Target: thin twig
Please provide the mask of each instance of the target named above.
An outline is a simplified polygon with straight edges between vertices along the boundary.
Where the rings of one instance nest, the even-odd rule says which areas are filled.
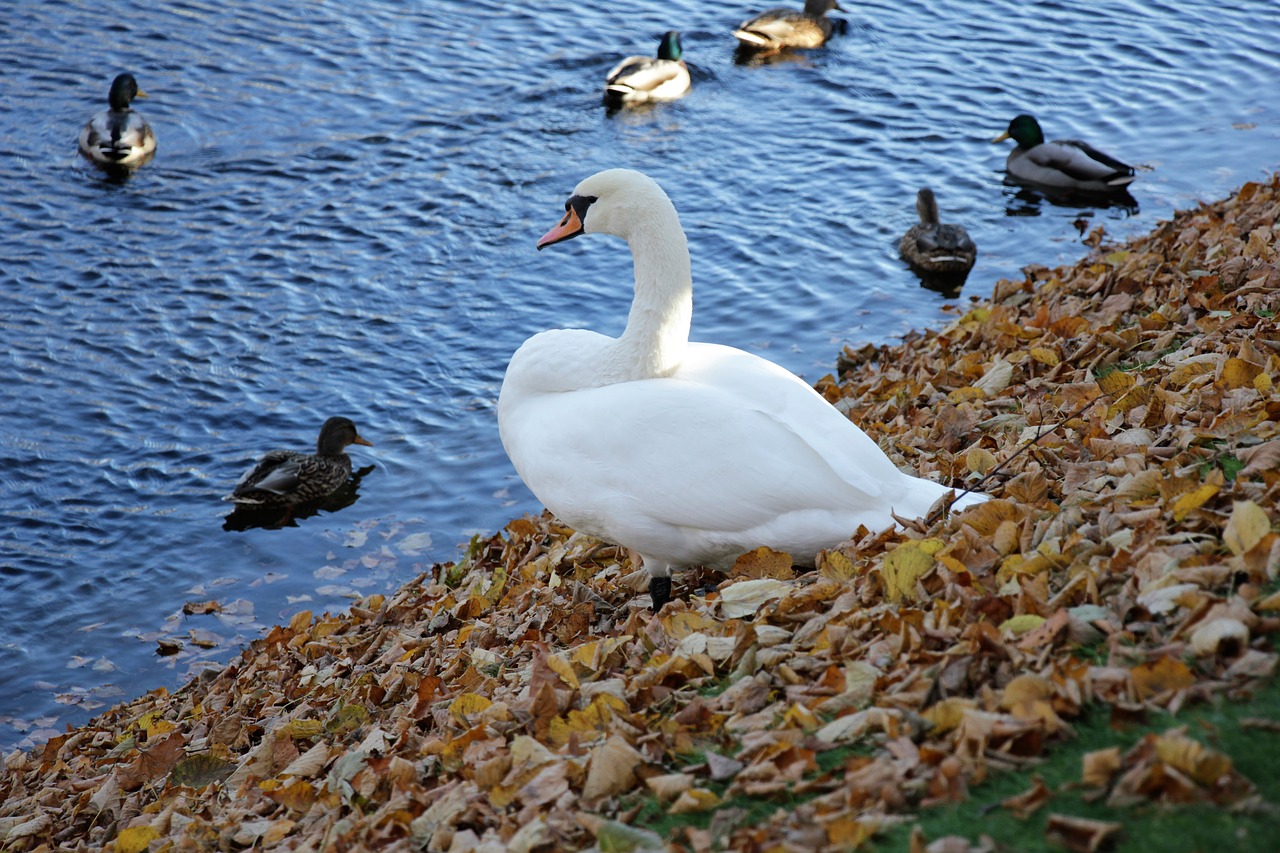
[[[926,526],[931,525],[947,513],[954,504],[966,495],[979,490],[985,484],[999,473],[1016,458],[1037,444],[1043,438],[1051,434],[1078,417],[1099,400],[1112,395],[1101,391],[1098,395],[1089,399],[1074,412],[1050,428],[1042,432],[1038,431],[1035,437],[1030,440],[1003,461],[998,464],[971,487],[967,487],[926,520]],[[1038,425],[1038,430],[1043,427],[1042,423]]]

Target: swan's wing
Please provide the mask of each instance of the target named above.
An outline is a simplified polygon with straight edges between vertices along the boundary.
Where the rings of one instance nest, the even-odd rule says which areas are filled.
[[[676,527],[691,532],[728,533],[751,530],[793,512],[881,512],[887,522],[888,495],[899,490],[903,476],[873,442],[797,377],[767,361],[727,347],[694,344],[687,363],[673,378],[622,383],[556,395],[540,395],[524,401],[502,438],[524,481],[553,512],[585,531],[608,529],[617,540],[627,541],[619,525]]]

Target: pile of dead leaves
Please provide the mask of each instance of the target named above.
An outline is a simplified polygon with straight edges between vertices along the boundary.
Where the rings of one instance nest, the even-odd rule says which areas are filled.
[[[730,578],[690,573],[686,595],[655,618],[633,596],[646,582],[626,554],[573,533],[548,517],[521,519],[390,597],[370,596],[341,616],[298,613],[223,671],[122,706],[34,751],[9,754],[0,784],[0,843],[10,850],[81,846],[133,851],[179,848],[422,849],[435,851],[632,850],[843,850],[933,804],[957,801],[995,768],[1028,765],[1064,739],[1085,705],[1106,706],[1118,719],[1248,689],[1277,668],[1265,636],[1279,629],[1277,499],[1280,453],[1280,267],[1277,263],[1278,180],[1185,214],[1121,248],[1100,246],[1074,268],[1032,270],[944,329],[895,346],[849,351],[819,389],[908,469],[992,493],[993,500],[950,517],[893,531],[864,531],[820,556],[817,570],[795,577],[790,559],[765,551],[745,556]],[[1245,804],[1257,794],[1228,760],[1181,730],[1089,755],[1080,781],[1110,801]],[[1096,850],[1119,826],[1054,815],[1049,832],[1070,849]],[[662,837],[647,825],[657,815],[705,814]],[[1054,796],[1040,785],[1005,806],[1034,811]],[[969,849],[959,840],[915,837],[914,849]]]

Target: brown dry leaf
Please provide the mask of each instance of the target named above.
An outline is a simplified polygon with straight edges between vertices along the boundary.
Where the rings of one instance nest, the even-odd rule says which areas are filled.
[[[1096,787],[1106,787],[1121,767],[1121,749],[1117,747],[1110,747],[1086,753],[1082,758],[1082,780],[1084,784]]]
[[[1075,853],[1095,853],[1110,843],[1113,837],[1124,829],[1121,823],[1095,820],[1059,814],[1053,814],[1049,816],[1046,828],[1046,836],[1050,843],[1062,846]]]
[[[1244,468],[1239,472],[1238,477],[1248,477],[1256,475],[1264,471],[1273,470],[1280,467],[1280,440],[1272,440],[1249,448],[1238,451],[1236,455],[1242,461],[1246,463]]]
[[[618,794],[630,789],[636,781],[635,770],[643,761],[643,756],[620,735],[611,735],[605,743],[592,750],[590,766],[582,792],[583,798],[589,801]]]
[[[744,578],[748,579],[771,578],[782,580],[789,580],[794,577],[793,562],[792,557],[788,554],[765,547],[760,547],[738,557],[728,574],[732,578]]]
[[[221,604],[215,600],[211,600],[200,602],[185,602],[182,608],[182,612],[187,615],[202,615],[220,612],[223,609]]]
[[[644,781],[648,787],[662,802],[670,802],[684,792],[691,789],[695,783],[693,777],[683,773],[673,773],[650,777]]]
[[[185,753],[186,737],[180,732],[172,732],[156,743],[147,747],[137,758],[120,773],[119,782],[121,788],[127,791],[135,789],[170,773]]]
[[[177,762],[169,776],[170,785],[197,788],[203,788],[211,783],[224,781],[234,770],[236,766],[231,762],[206,753],[202,753],[185,758]]]
[[[1131,672],[1134,688],[1140,701],[1145,701],[1170,690],[1185,689],[1195,684],[1196,678],[1187,665],[1180,660],[1169,656],[1164,656],[1151,663],[1142,664],[1133,668]]]
[[[1044,783],[1042,778],[1034,775],[1031,788],[1019,794],[1006,798],[999,805],[1009,810],[1019,819],[1025,819],[1047,803],[1053,796],[1052,792]]]

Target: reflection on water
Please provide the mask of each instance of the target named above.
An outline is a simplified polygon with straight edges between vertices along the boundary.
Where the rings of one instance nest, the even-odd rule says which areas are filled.
[[[488,1],[220,4],[136,0],[123,18],[109,4],[15,3],[4,23],[22,38],[0,39],[8,91],[0,106],[3,379],[10,404],[0,409],[0,597],[14,614],[0,640],[0,745],[46,736],[118,697],[177,682],[300,609],[337,610],[458,555],[459,545],[537,507],[503,455],[492,412],[507,359],[527,336],[552,327],[621,331],[630,297],[631,260],[623,244],[539,255],[533,243],[561,214],[565,194],[594,170],[621,165],[651,173],[673,198],[689,237],[695,283],[694,339],[742,346],[813,379],[828,372],[837,352],[946,322],[948,294],[927,291],[897,257],[896,241],[916,219],[905,198],[927,183],[946,200],[946,219],[965,225],[981,251],[964,291],[980,296],[1027,264],[1074,260],[1084,250],[1074,221],[1085,216],[1117,237],[1145,231],[1176,208],[1221,194],[1276,165],[1279,6],[1271,0],[1028,4],[1021,0],[860,2],[843,36],[761,67],[735,65],[732,29],[755,10],[692,2],[524,7]],[[339,408],[379,437],[375,467],[354,503],[275,528],[225,533],[223,493],[245,467],[243,449],[304,432]],[[987,140],[1021,111],[1036,113],[1060,135],[1085,137],[1150,165],[1131,189],[1140,207],[1061,208],[1002,187],[1004,153]],[[78,129],[101,105],[104,74],[129,67],[147,83],[146,116],[159,138],[155,159],[124,181],[102,174],[77,156]],[[681,101],[605,118],[600,81],[622,55],[647,54],[665,30],[680,29],[695,85]],[[190,631],[221,631],[223,644],[157,657],[157,636],[182,638]],[[184,613],[187,603],[211,599],[241,603],[216,616]]]
[[[1111,210],[1127,216],[1136,216],[1139,212],[1139,201],[1125,188],[1106,194],[1091,193],[1087,194],[1058,191],[1051,188],[1039,187],[1033,188],[1021,185],[1006,178],[1006,215],[1015,217],[1036,216],[1041,215],[1041,205],[1047,203],[1062,208],[1081,211]]]

